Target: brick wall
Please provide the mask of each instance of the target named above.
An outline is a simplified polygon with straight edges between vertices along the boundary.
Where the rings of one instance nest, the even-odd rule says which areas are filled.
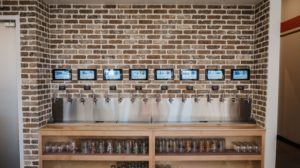
[[[254,61],[253,70],[254,78],[252,87],[253,93],[253,107],[252,111],[253,115],[259,125],[263,127],[265,126],[266,100],[267,98],[267,84],[268,62],[269,57],[268,52],[268,48],[269,42],[268,44],[269,36],[268,38],[269,20],[269,11],[270,9],[269,4],[270,4],[269,0],[263,0],[255,6],[255,32],[256,32],[255,36],[254,55],[253,54]]]
[[[23,122],[23,126],[24,144],[24,158],[25,162],[24,164],[26,168],[31,168],[38,167],[38,139],[37,132],[39,127],[43,126],[47,122],[45,122],[51,113],[50,98],[49,100],[50,86],[49,82],[50,76],[50,65],[48,41],[49,26],[48,25],[48,6],[41,1],[37,0],[31,0],[27,1],[23,0],[3,0],[0,9],[0,15],[20,15],[21,41],[21,65],[22,91],[22,100]]]
[[[133,86],[138,85],[144,86],[141,94],[147,93],[148,97],[160,93],[160,85],[169,85],[169,90],[162,96],[181,96],[182,93],[186,93],[185,89],[186,85],[193,85],[198,94],[208,94],[211,85],[221,85],[221,90],[225,90],[227,95],[233,95],[236,91],[236,85],[245,85],[247,89],[238,93],[238,95],[251,93],[250,86],[252,81],[238,82],[230,81],[230,68],[251,68],[253,61],[255,26],[254,21],[254,6],[220,5],[50,5],[50,39],[51,63],[52,68],[71,68],[74,74],[72,83],[66,83],[68,92],[77,98],[80,92],[85,93],[81,87],[86,84],[91,84],[95,93],[102,94],[108,91],[109,85],[115,85],[126,97],[135,92]],[[103,68],[123,68],[125,76],[124,80],[119,82],[107,82],[102,80]],[[97,68],[99,81],[93,82],[85,82],[77,81],[77,68]],[[128,81],[128,72],[129,68],[148,68],[150,72],[149,82]],[[206,68],[224,68],[226,72],[226,81],[214,82],[205,81],[204,72]],[[176,77],[174,81],[154,81],[153,72],[154,68],[174,68]],[[200,69],[200,80],[193,82],[180,81],[178,71],[182,68],[191,68]],[[53,84],[53,88],[57,88],[59,84]],[[193,96],[195,92],[189,92],[189,96]],[[62,97],[67,95],[60,93]]]

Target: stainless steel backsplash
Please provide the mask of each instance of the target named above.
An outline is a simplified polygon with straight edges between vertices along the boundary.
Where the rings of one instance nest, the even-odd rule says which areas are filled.
[[[230,98],[226,98],[221,101],[218,99],[212,99],[209,103],[206,98],[200,98],[196,100],[193,98],[186,98],[184,101],[180,98],[174,98],[171,100],[167,98],[163,98],[158,100],[154,98],[150,98],[146,100],[142,98],[123,98],[121,102],[118,98],[109,98],[111,99],[100,98],[96,100],[92,98],[85,98],[83,103],[81,98],[75,98],[71,101],[66,98],[57,98],[52,104],[54,122],[130,122],[173,122],[181,122],[185,123],[194,122],[246,122],[250,121],[251,111],[251,100],[238,99],[235,101]]]

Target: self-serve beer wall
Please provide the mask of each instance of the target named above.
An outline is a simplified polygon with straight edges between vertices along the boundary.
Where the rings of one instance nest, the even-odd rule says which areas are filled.
[[[21,31],[22,83],[22,99],[23,121],[25,166],[37,167],[38,163],[37,155],[38,151],[37,144],[37,129],[45,124],[51,114],[51,93],[57,88],[57,84],[51,84],[51,69],[66,64],[71,65],[72,69],[76,69],[76,65],[93,62],[96,69],[101,69],[98,65],[105,64],[116,65],[123,61],[122,65],[127,65],[132,63],[149,65],[150,70],[152,65],[162,64],[174,64],[174,68],[185,65],[190,62],[196,67],[203,71],[207,65],[229,67],[245,66],[251,68],[254,76],[250,84],[245,84],[253,94],[253,113],[259,125],[264,126],[265,113],[267,68],[268,62],[267,43],[268,39],[269,1],[265,0],[250,6],[246,5],[173,5],[131,6],[79,5],[63,6],[46,4],[42,1],[24,1],[15,0],[11,1],[2,1],[0,15],[20,15]],[[119,33],[110,28],[114,27],[124,29],[129,26],[114,25],[117,15],[126,17],[144,17],[150,20],[137,18],[132,20],[141,20],[135,25],[129,21],[127,23],[137,28],[140,33],[154,32],[143,36],[149,40],[136,39],[140,42],[145,43],[161,40],[149,38],[157,38],[154,33],[163,28],[169,29],[167,26],[184,29],[171,31],[169,33],[178,33],[175,38],[184,38],[170,40],[170,46],[151,44],[144,46],[131,44],[119,44],[121,48],[131,46],[129,50],[125,48],[126,52],[121,54],[125,59],[117,60],[120,55],[109,52],[116,52],[115,49],[108,49],[119,45],[113,43],[125,42],[125,39],[114,39],[113,37],[127,38],[129,34],[106,34],[107,41],[101,37],[104,32]],[[107,42],[112,44],[101,48],[99,54],[95,48],[88,51],[84,49],[75,49],[80,54],[72,54],[68,48],[83,33],[85,38],[97,38],[98,42]],[[252,40],[246,39],[242,41],[250,41],[240,45],[241,39],[247,38],[247,35],[238,38],[239,35],[227,35],[217,33],[224,33],[221,29],[230,29],[230,25],[236,33],[242,33],[242,28],[250,29]],[[186,45],[193,45],[192,36],[190,32],[199,38],[195,44],[206,45],[204,49],[198,49],[196,54],[190,53],[192,49],[185,49]],[[206,86],[212,84],[204,82],[203,75],[199,82],[190,85],[197,85],[196,89],[206,93],[210,87]],[[100,29],[90,23],[93,17],[100,17],[102,21],[106,18],[112,25],[106,23],[102,24]],[[177,96],[177,90],[185,90],[185,84],[176,85],[176,82],[166,82],[174,91]],[[158,90],[157,82],[151,81],[147,83],[141,82],[142,85]],[[75,93],[83,88],[71,83],[66,85]],[[226,82],[217,85],[223,85],[222,89],[233,90],[235,84],[230,84]],[[128,16],[123,13],[119,14],[109,14],[109,11],[118,12],[122,8],[128,8]],[[102,93],[108,90],[108,84],[102,84],[100,80],[98,87],[103,88]],[[171,51],[174,43],[179,50],[185,52],[176,55],[176,51]],[[132,85],[123,81],[122,87],[131,88]],[[148,50],[157,50],[158,53],[147,54]],[[225,47],[236,52],[232,53],[225,51]],[[151,30],[141,30],[137,27],[145,27]],[[142,38],[141,34],[136,34],[134,38]],[[234,39],[222,40],[223,36]],[[134,42],[135,39],[129,39],[126,43]],[[55,39],[59,40],[64,39],[56,45]],[[159,50],[165,50],[166,54],[161,54]],[[190,26],[195,27],[196,31],[190,30]],[[58,36],[59,32],[66,27],[62,34]],[[163,24],[163,19],[167,20],[168,24]],[[229,45],[222,46],[217,43],[224,43]],[[95,54],[88,54],[93,50],[95,50]],[[161,19],[155,20],[158,14]],[[56,50],[56,46],[64,48]],[[237,49],[243,46],[247,49]],[[172,25],[172,22],[176,23],[180,25]],[[105,26],[109,30],[102,30]],[[63,17],[72,17],[67,20]],[[208,36],[216,39],[207,39]],[[129,31],[134,31],[131,26]],[[92,9],[93,14],[88,12]],[[178,21],[183,22],[181,26]],[[76,39],[70,41],[71,37]],[[106,51],[110,53],[100,53]],[[69,19],[70,24],[66,23]],[[87,26],[87,29],[81,28]]]

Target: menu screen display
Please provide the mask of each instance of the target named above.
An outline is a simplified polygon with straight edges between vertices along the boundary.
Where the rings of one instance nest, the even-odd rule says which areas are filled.
[[[174,78],[174,70],[172,69],[155,69],[155,80],[173,80]]]
[[[224,69],[208,69],[207,68],[206,73],[205,77],[206,75],[206,80],[224,80],[225,78],[225,74]]]
[[[148,80],[148,69],[130,69],[129,72],[129,79],[132,80]]]
[[[70,69],[53,69],[52,72],[52,79],[55,80],[72,80],[72,70]]]
[[[123,80],[123,73],[122,69],[104,69],[103,72],[103,80]]]
[[[97,73],[96,69],[78,69],[78,80],[96,80],[97,78]]]
[[[249,80],[250,78],[250,70],[248,69],[232,69],[231,72],[231,79],[234,80]]]
[[[199,78],[199,70],[197,69],[181,69],[180,72],[180,80],[198,80]]]

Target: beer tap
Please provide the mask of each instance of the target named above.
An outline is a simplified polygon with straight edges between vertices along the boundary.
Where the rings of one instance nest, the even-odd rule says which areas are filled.
[[[94,104],[97,104],[98,99],[97,98],[95,94],[93,92],[93,100]]]
[[[131,102],[134,103],[135,102],[136,96],[133,94],[132,93]]]
[[[145,93],[143,100],[144,103],[147,103],[148,101],[148,99]]]
[[[158,104],[161,100],[159,93],[156,97],[156,101]]]
[[[57,96],[55,91],[53,94],[53,98],[52,99],[53,103],[56,103],[57,101]]]
[[[169,103],[173,104],[171,103],[174,101],[172,97],[171,96],[170,94],[169,97]]]
[[[80,93],[80,102],[83,104],[85,104],[85,100],[86,101],[82,95],[82,93]]]
[[[185,95],[183,93],[182,95],[182,103],[185,103],[186,99]]]
[[[120,104],[123,100],[123,98],[121,96],[121,92],[119,92],[118,97],[118,101]]]
[[[108,103],[110,102],[110,99],[108,94],[107,93],[103,96],[105,97],[105,102]]]
[[[67,96],[67,102],[72,103],[73,99],[72,100],[72,96],[73,95],[69,94]]]
[[[194,98],[194,102],[197,103],[199,102],[199,96],[196,94]]]
[[[210,104],[211,100],[211,96],[210,92],[209,92],[206,97],[207,97],[207,102],[209,102]]]
[[[246,99],[247,103],[250,103],[252,98],[251,99],[251,95],[247,95]]]
[[[221,94],[219,101],[222,103],[223,103],[225,99],[225,95],[224,90]]]
[[[234,104],[237,100],[237,95],[235,93],[234,95],[231,100],[232,100],[232,101]]]

